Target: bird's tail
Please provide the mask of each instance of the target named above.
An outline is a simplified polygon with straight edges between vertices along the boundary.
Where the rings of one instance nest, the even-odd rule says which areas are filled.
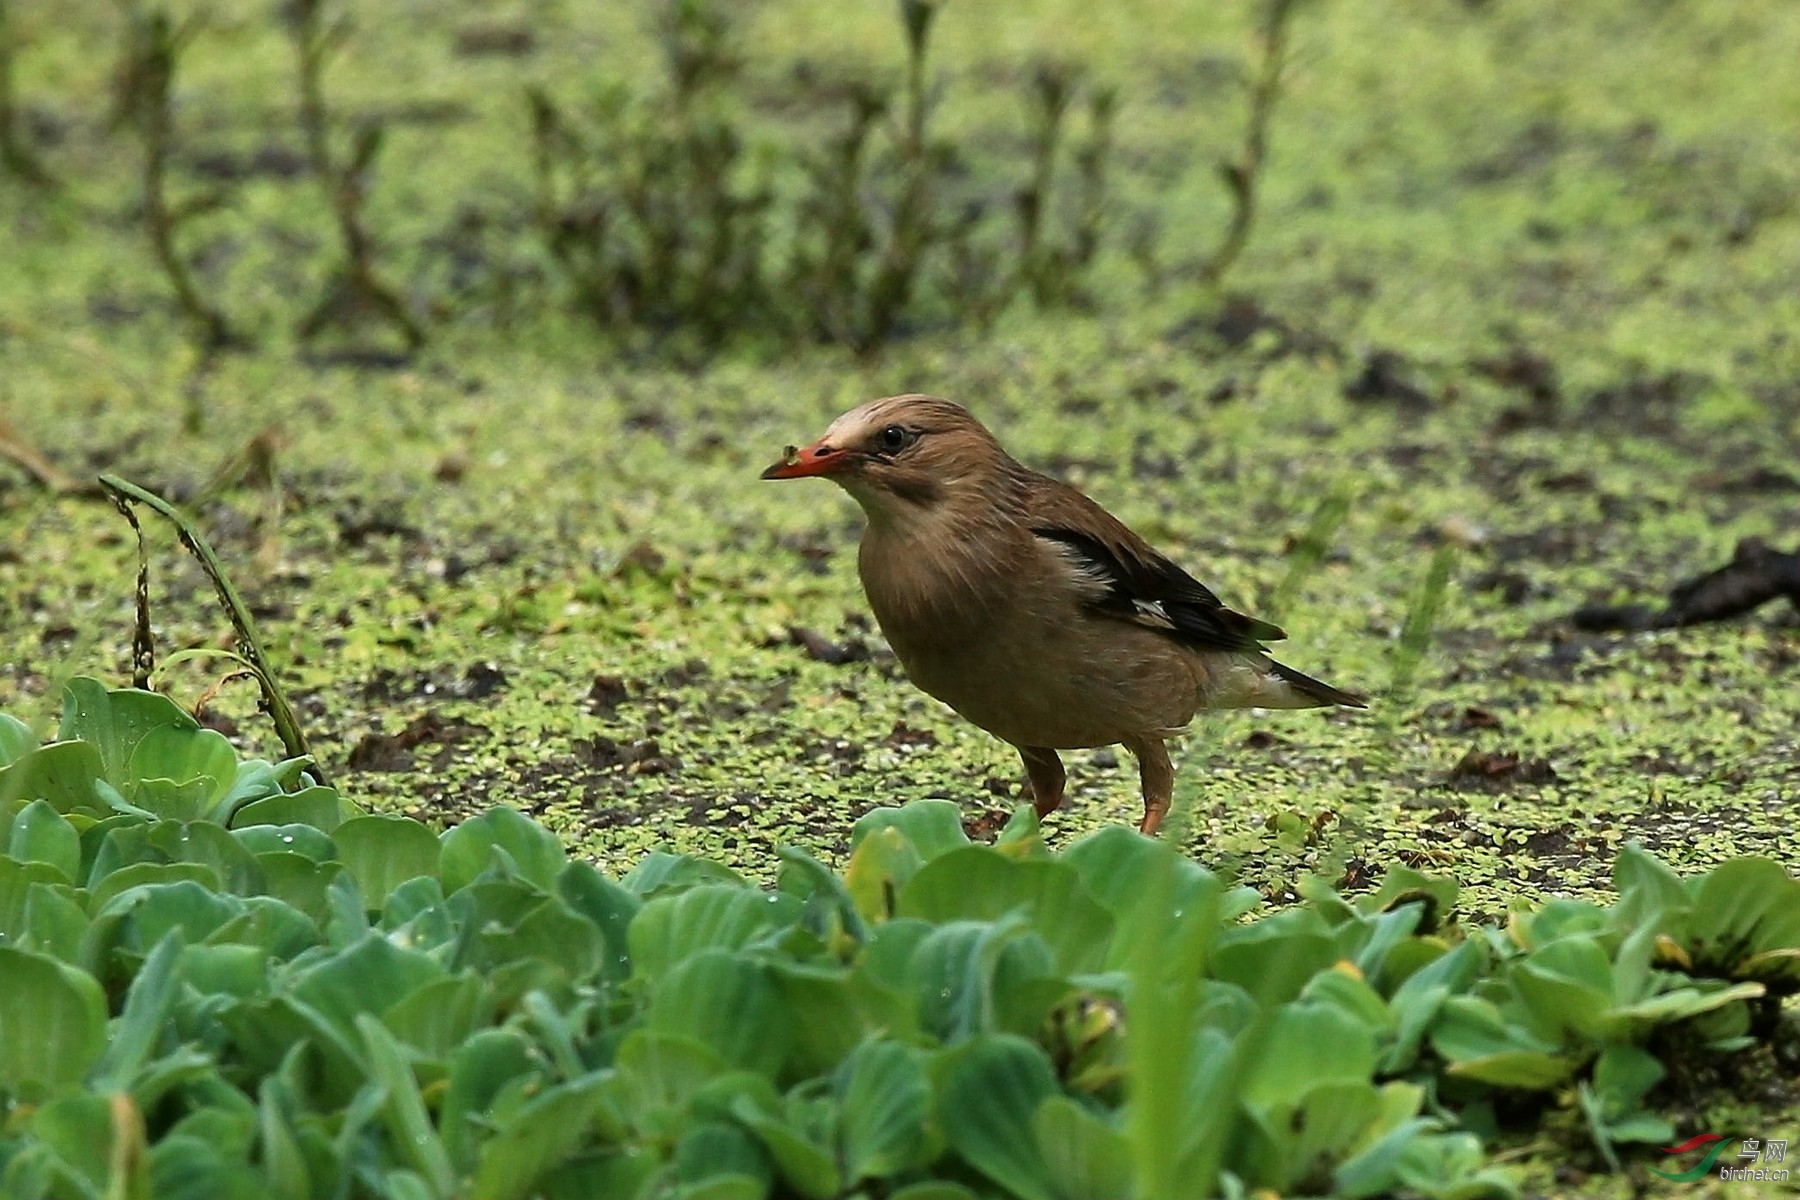
[[[1268,672],[1284,686],[1283,690],[1295,698],[1283,707],[1312,707],[1332,705],[1365,709],[1366,703],[1363,698],[1336,688],[1276,661],[1268,660]]]

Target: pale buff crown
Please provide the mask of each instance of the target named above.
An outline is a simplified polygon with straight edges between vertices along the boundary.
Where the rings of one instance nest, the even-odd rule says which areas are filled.
[[[821,441],[855,457],[833,476],[859,503],[873,524],[904,526],[942,516],[945,508],[954,510],[1002,502],[998,487],[1023,470],[1002,448],[986,428],[961,406],[938,397],[912,394],[876,399],[842,414],[827,430]],[[904,435],[899,449],[885,447],[882,438],[897,428]]]

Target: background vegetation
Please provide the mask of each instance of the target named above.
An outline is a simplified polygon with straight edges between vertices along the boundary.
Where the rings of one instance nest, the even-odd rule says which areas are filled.
[[[1244,253],[1219,271],[1235,208],[1219,164],[1242,166],[1268,10],[1179,3],[943,5],[913,81],[903,12],[791,0],[724,9],[554,5],[359,7],[342,35],[336,5],[6,5],[0,398],[17,469],[0,474],[0,705],[47,733],[70,674],[124,675],[132,621],[130,532],[105,502],[41,485],[112,469],[178,495],[197,512],[256,608],[330,778],[369,804],[438,821],[515,803],[616,874],[665,841],[772,879],[778,842],[841,862],[854,819],[879,803],[944,796],[988,833],[1006,817],[1016,782],[1010,753],[909,690],[863,620],[849,555],[858,521],[842,497],[756,484],[755,469],[869,395],[927,389],[967,401],[1022,458],[1081,484],[1239,604],[1287,624],[1294,665],[1379,696],[1369,714],[1221,716],[1186,739],[1177,844],[1278,902],[1311,872],[1355,893],[1397,861],[1455,877],[1468,913],[1499,919],[1513,903],[1608,892],[1614,851],[1636,838],[1687,872],[1760,851],[1791,866],[1800,642],[1791,610],[1636,636],[1582,633],[1568,615],[1589,601],[1643,599],[1726,559],[1743,536],[1790,548],[1800,512],[1799,242],[1794,10],[1760,3],[1348,3],[1297,8]],[[178,554],[157,554],[157,633],[165,650],[226,643],[203,580]],[[1052,845],[1130,815],[1130,776],[1104,751],[1076,764],[1072,807],[1048,827]],[[1682,1129],[1728,1120],[1771,1136],[1796,1122],[1792,1092],[1724,1073],[1742,1108],[1682,1093]],[[274,753],[245,684],[229,684],[207,709],[248,752]],[[1399,636],[1435,570],[1448,573],[1425,656],[1414,662]],[[898,304],[887,249],[908,228],[919,265]],[[193,659],[159,678],[192,701],[219,672]],[[1600,1162],[1568,1147],[1537,1158],[1542,1175]],[[856,144],[864,173],[853,190],[831,168]],[[938,223],[897,220],[923,193]]]

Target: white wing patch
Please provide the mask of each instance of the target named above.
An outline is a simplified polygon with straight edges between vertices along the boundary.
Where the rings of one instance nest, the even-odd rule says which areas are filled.
[[[1065,542],[1037,536],[1039,544],[1052,550],[1064,566],[1070,579],[1087,600],[1094,602],[1102,601],[1113,592],[1117,581],[1105,565],[1083,554],[1077,549]]]
[[[1106,563],[1095,560],[1068,543],[1038,535],[1038,542],[1054,550],[1066,570],[1068,577],[1086,601],[1097,606],[1120,602],[1120,582]],[[1152,629],[1173,632],[1177,629],[1162,601],[1133,598],[1130,602],[1131,610],[1129,614],[1119,609],[1112,609],[1115,615]]]
[[[1174,632],[1176,628],[1161,601],[1133,600],[1136,621],[1150,627]]]

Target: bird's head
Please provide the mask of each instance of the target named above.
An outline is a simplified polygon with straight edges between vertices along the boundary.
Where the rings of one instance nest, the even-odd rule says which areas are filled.
[[[825,477],[839,484],[856,499],[872,521],[900,521],[980,493],[997,468],[1010,461],[991,434],[961,406],[939,398],[921,395],[901,395],[868,402],[838,417],[817,441],[802,447],[790,447],[785,457],[762,472],[762,479]]]

